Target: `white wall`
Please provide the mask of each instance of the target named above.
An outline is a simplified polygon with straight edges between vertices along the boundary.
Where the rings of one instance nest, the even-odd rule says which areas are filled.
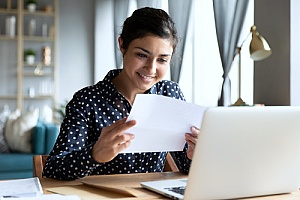
[[[94,1],[92,0],[87,1],[75,0],[59,0],[59,18],[58,43],[58,50],[57,54],[58,58],[57,65],[58,68],[57,73],[57,102],[62,103],[66,100],[70,100],[75,92],[81,88],[93,83],[94,48]]]

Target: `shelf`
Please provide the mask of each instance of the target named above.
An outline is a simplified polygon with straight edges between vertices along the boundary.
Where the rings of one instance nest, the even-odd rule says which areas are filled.
[[[53,96],[49,95],[42,95],[44,96],[38,95],[33,97],[27,96],[23,95],[25,96],[23,96],[25,100],[46,100],[53,99]]]
[[[17,40],[17,36],[11,37],[12,36],[0,35],[0,40],[5,40],[10,41],[8,40],[12,41],[16,41]]]
[[[8,9],[0,8],[0,14],[16,14],[14,15],[18,14],[17,11],[17,9]]]
[[[23,76],[28,77],[48,77],[55,76],[51,73],[46,73],[40,74],[30,73],[26,72],[28,73],[23,73]]]
[[[24,41],[30,41],[45,42],[54,42],[54,38],[52,37],[35,36],[23,36]]]
[[[4,54],[0,53],[0,62],[3,66],[0,72],[2,74],[6,77],[0,81],[0,86],[2,83],[2,95],[0,95],[0,108],[4,103],[8,103],[12,102],[15,107],[23,110],[27,108],[28,104],[39,107],[45,104],[54,106],[56,99],[55,89],[56,83],[56,68],[57,68],[55,60],[56,56],[58,17],[58,5],[59,0],[39,0],[37,10],[33,12],[29,12],[26,7],[26,0],[9,0],[5,3],[6,0],[1,0],[0,9],[0,45],[5,52]],[[6,18],[11,16],[16,16],[15,29],[15,35],[12,37],[6,34],[6,27],[8,27],[12,24],[6,24],[7,22]],[[32,49],[36,51],[36,56],[34,64],[28,64],[24,58],[24,51],[27,49]],[[30,35],[28,26],[32,18],[36,21],[36,29],[34,34]],[[49,46],[51,50],[50,52],[45,50],[45,46]],[[47,24],[47,29],[43,28],[43,24]],[[44,63],[49,63],[49,65],[45,65]],[[33,96],[29,94],[36,94]]]
[[[35,68],[39,65],[43,68],[51,68],[49,67],[53,68],[54,67],[54,63],[53,62],[49,65],[46,65],[41,62],[35,62],[35,63],[31,65],[26,63],[25,61],[23,64],[24,67],[34,67]]]
[[[23,13],[24,15],[39,16],[46,16],[53,17],[54,15],[54,13],[52,12],[40,11],[30,12],[26,10],[25,9]]]
[[[0,95],[0,100],[6,99],[5,100],[7,99],[8,100],[16,100],[17,99],[17,95]]]

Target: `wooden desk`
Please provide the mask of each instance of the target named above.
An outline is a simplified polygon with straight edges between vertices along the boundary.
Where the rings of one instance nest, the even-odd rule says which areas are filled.
[[[145,181],[155,180],[170,179],[183,178],[188,176],[178,172],[164,172],[162,173],[132,174],[109,175],[93,176],[85,177],[85,178],[73,181],[62,181],[51,179],[41,179],[41,183],[45,194],[54,193],[79,195],[82,200],[90,200],[113,199],[126,200],[149,199],[167,199],[167,198],[143,188],[140,186],[140,182]],[[298,191],[290,194],[274,195],[262,197],[248,198],[244,198],[251,200],[293,200],[300,199],[300,191]],[[95,186],[85,185],[87,183]],[[81,183],[84,182],[85,184]]]

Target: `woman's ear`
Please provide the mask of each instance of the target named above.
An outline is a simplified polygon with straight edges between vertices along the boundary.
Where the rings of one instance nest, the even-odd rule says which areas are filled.
[[[120,37],[118,37],[119,48],[124,58],[125,51],[123,47],[123,39]]]

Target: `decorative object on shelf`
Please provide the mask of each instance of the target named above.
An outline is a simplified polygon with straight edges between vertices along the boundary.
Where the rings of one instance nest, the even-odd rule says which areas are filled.
[[[50,5],[46,5],[45,8],[45,12],[50,12],[48,13],[53,12],[53,7]]]
[[[36,10],[37,1],[35,0],[27,0],[26,4],[27,6],[28,11],[31,12],[35,12]]]
[[[42,69],[42,64],[39,63],[39,65],[38,63],[34,71],[34,74],[40,76],[44,74],[44,73]]]
[[[26,49],[24,52],[24,56],[27,63],[27,64],[32,65],[34,64],[35,60],[36,52],[32,49]]]
[[[16,17],[14,16],[8,16],[6,19],[6,35],[10,37],[14,37],[16,33],[15,34],[16,30]]]
[[[31,98],[35,97],[35,88],[33,87],[29,87],[28,92],[29,97]]]
[[[44,46],[42,50],[43,60],[43,64],[48,66],[49,65],[51,64],[51,50],[50,46]]]
[[[270,56],[272,53],[271,49],[269,45],[265,39],[259,34],[255,25],[253,25],[250,30],[250,32],[242,43],[240,47],[236,47],[238,48],[238,51],[236,55],[235,56],[239,55],[239,74],[238,78],[239,90],[238,94],[239,96],[238,100],[231,106],[249,106],[242,100],[241,95],[241,50],[243,45],[251,33],[252,33],[252,37],[249,48],[250,56],[254,61],[259,61],[264,59]]]
[[[31,19],[29,22],[28,27],[28,35],[30,36],[34,36],[36,33],[36,20],[35,19]]]
[[[12,7],[12,0],[7,0],[7,8],[9,11]]]
[[[42,26],[42,37],[48,37],[48,25],[45,23],[43,23]]]
[[[50,81],[41,81],[39,85],[39,95],[42,96],[49,96],[53,95],[53,83]]]
[[[55,27],[52,25],[49,32],[49,36],[50,38],[54,38],[55,34]]]

